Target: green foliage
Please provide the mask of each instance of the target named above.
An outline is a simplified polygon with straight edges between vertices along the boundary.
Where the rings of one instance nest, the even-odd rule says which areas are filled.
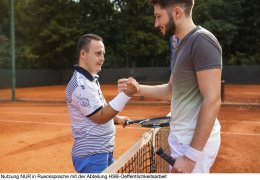
[[[78,29],[73,24],[76,17],[77,10],[74,2],[60,0],[56,1],[48,0],[43,1],[31,0],[22,0],[16,2],[16,22],[17,44],[18,53],[17,57],[19,68],[65,68],[70,66],[72,57],[75,57],[75,49],[78,33]]]
[[[0,69],[6,69],[10,68],[10,60],[11,62],[10,58],[9,43],[9,39],[5,36],[1,34],[0,35],[0,43],[1,41],[0,46]]]
[[[116,0],[118,1],[113,1],[115,9],[113,16],[113,28],[111,32],[112,37],[115,43],[113,45],[113,51],[118,58],[123,60],[123,64],[127,67],[132,67],[155,66],[155,65],[160,66],[167,65],[166,57],[168,52],[167,46],[167,42],[163,40],[153,26],[154,20],[152,13],[152,8],[148,7],[146,0],[133,1],[121,0],[122,1]]]
[[[194,21],[199,24],[208,29],[217,37],[221,44],[223,49],[223,56],[224,64],[230,65],[251,64],[259,64],[259,57],[260,39],[259,41],[260,36],[259,32],[260,16],[259,1],[257,0],[248,1],[244,0],[234,0],[230,1],[218,0],[196,0],[194,11]]]
[[[1,69],[10,68],[10,49],[9,51],[10,42],[8,34],[9,32],[9,25],[8,10],[9,6],[8,1],[5,1],[1,0],[0,3],[0,67]]]
[[[88,33],[94,33],[103,37],[106,48],[106,59],[104,67],[134,67],[157,66],[169,66],[169,55],[168,42],[163,39],[158,31],[154,27],[153,7],[151,7],[147,4],[147,0],[82,0],[78,1],[72,0],[20,0],[15,2],[16,51],[16,68],[69,68],[76,63],[76,49],[78,38],[82,35]],[[260,45],[259,39],[260,35],[260,12],[258,0],[234,0],[230,1],[218,0],[195,0],[195,4],[193,15],[195,23],[211,31],[217,37],[221,44],[223,49],[223,56],[224,64],[260,64],[260,55],[259,51]],[[10,63],[9,42],[10,35],[9,24],[9,1],[5,0],[0,0],[0,68],[8,67]]]

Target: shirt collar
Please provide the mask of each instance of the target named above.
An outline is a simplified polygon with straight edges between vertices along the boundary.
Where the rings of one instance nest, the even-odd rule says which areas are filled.
[[[84,75],[88,80],[93,81],[94,81],[94,80],[99,78],[99,76],[97,75],[92,76],[88,71],[77,64],[78,65],[74,65],[74,67],[75,71],[76,71]]]

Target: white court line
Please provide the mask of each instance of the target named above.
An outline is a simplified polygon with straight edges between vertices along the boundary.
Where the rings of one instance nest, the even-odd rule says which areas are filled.
[[[0,122],[7,123],[18,123],[31,124],[35,124],[50,125],[67,126],[71,126],[71,124],[69,123],[61,123],[45,122],[30,121],[26,121],[10,120],[0,120]],[[260,136],[260,134],[258,133],[247,133],[231,132],[221,132],[221,134],[233,135],[237,135],[254,136]],[[141,130],[146,129],[147,129],[147,128],[135,126],[128,126],[125,128],[137,129]],[[122,126],[118,125],[117,124],[117,128],[123,128]]]
[[[34,124],[51,125],[67,126],[71,126],[71,124],[69,123],[61,123],[45,122],[30,121],[26,121],[10,120],[0,120],[0,122],[11,123],[19,123],[30,124]],[[221,132],[221,134],[234,135],[238,135],[255,136],[260,136],[260,134],[258,133],[247,133],[231,132]],[[128,126],[125,128],[138,129],[147,129],[147,128],[135,126]],[[122,126],[118,125],[117,128],[123,128]],[[253,123],[259,123],[257,122],[250,122]],[[136,117],[135,117],[133,118],[138,118]]]
[[[246,133],[232,132],[221,132],[221,134],[234,135],[240,135],[253,136],[260,136],[260,134],[258,133]]]
[[[18,123],[31,124],[35,124],[50,125],[55,125],[66,126],[70,125],[69,126],[72,124],[64,123],[60,123],[46,122],[29,121],[25,121],[11,120],[0,120],[0,122],[9,123]]]
[[[49,115],[50,116],[55,115],[64,116],[68,116],[68,114],[60,113],[39,113],[25,112],[0,112],[0,114],[19,114],[34,115]]]
[[[36,124],[47,125],[51,125],[66,126],[71,126],[71,124],[69,123],[61,123],[45,122],[30,121],[26,121],[10,120],[0,120],[0,122],[7,123],[15,123],[30,124]],[[140,127],[132,126],[132,127],[130,126],[125,127],[128,128],[141,130],[139,129],[146,129],[148,128]],[[124,128],[120,125],[119,125],[115,128]]]
[[[69,116],[68,112],[67,114],[61,113],[41,113],[25,112],[0,112],[0,114],[19,114],[34,115],[47,115],[51,116],[53,115],[57,116],[55,115],[62,116]],[[137,120],[142,119],[146,119],[146,117],[142,116],[128,116],[129,117],[132,119],[136,119]],[[127,116],[126,114],[121,116]]]
[[[232,123],[236,122],[234,123],[242,123],[255,124],[260,124],[260,120],[259,122],[257,121],[241,121],[239,120],[235,121],[237,120],[231,121],[227,120],[223,120],[221,121],[220,119],[220,123],[223,122],[224,123],[228,122]]]

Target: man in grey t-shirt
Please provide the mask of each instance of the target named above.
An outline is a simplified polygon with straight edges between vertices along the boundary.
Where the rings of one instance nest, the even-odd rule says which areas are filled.
[[[221,81],[222,57],[222,51],[219,43],[212,33],[201,27],[194,24],[192,18],[192,9],[194,5],[194,0],[168,0],[163,1],[159,0],[149,0],[154,7],[155,27],[159,28],[164,36],[168,37],[174,35],[180,40],[173,59],[172,66],[172,72],[168,84],[164,84],[155,86],[140,85],[138,91],[140,95],[157,98],[166,99],[171,99],[171,115],[173,120],[170,125],[171,131],[169,135],[168,140],[171,150],[171,155],[177,160],[171,170],[174,173],[207,173],[214,162],[220,147],[220,125],[217,117],[221,103],[220,93]],[[118,86],[121,91],[127,86],[124,82],[124,80],[120,80]]]

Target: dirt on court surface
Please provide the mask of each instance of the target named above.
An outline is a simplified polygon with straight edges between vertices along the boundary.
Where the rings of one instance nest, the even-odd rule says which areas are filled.
[[[18,88],[16,92],[18,102],[11,102],[6,100],[11,98],[11,89],[0,89],[0,157],[1,161],[0,166],[0,173],[75,173],[71,160],[71,149],[73,142],[71,131],[70,122],[64,96],[65,90],[65,86],[50,86],[46,87]],[[222,139],[220,151],[216,161],[212,169],[213,173],[260,173],[260,85],[231,85],[227,84],[225,87],[225,100],[221,108],[219,115],[219,119],[222,125],[221,134]],[[120,114],[128,116],[133,119],[139,119],[147,117],[163,116],[170,112],[170,102],[147,99],[140,96],[136,95]],[[116,125],[116,142],[114,155],[116,159],[132,146],[141,137],[143,133],[151,129],[134,126],[123,128],[119,125]],[[103,92],[107,100],[111,99],[117,94],[116,85],[102,85]]]

